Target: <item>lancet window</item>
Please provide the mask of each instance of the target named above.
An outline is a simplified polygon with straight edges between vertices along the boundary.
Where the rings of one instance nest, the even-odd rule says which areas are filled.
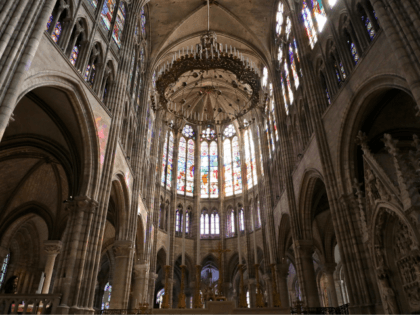
[[[239,212],[239,223],[240,231],[244,231],[245,229],[244,215],[244,211],[242,208]]]
[[[225,128],[224,135],[225,139],[223,143],[224,157],[224,171],[225,181],[224,185],[225,191],[225,196],[230,196],[242,193],[241,161],[240,157],[239,142],[234,126],[232,124]]]
[[[177,186],[177,193],[182,195],[193,196],[194,188],[194,169],[195,171],[194,161],[195,145],[194,141],[195,137],[195,133],[193,129],[190,125],[186,125],[182,132],[182,136],[179,142],[178,153],[178,163]]]
[[[0,287],[1,289],[5,280],[6,275],[9,262],[10,258],[10,253],[8,253],[4,259],[3,262],[0,273]]]
[[[247,181],[248,189],[252,188],[252,187],[258,183],[257,178],[256,166],[255,153],[255,148],[251,130],[247,129],[244,134],[245,150],[245,159],[247,175]]]
[[[171,184],[172,178],[173,161],[174,139],[173,132],[169,131],[165,137],[165,140],[163,148],[162,164],[162,168],[161,185],[166,188],[169,189],[171,188],[172,182]]]
[[[201,180],[201,198],[215,198],[219,197],[218,178],[218,156],[217,139],[217,135],[215,130],[212,126],[208,126],[202,131],[201,138],[201,168],[200,172]]]
[[[112,37],[116,44],[120,49],[121,46],[121,42],[122,34],[124,27],[126,16],[126,6],[125,4],[122,0],[119,5],[118,11],[115,22]]]
[[[109,284],[109,282],[105,285],[104,292],[104,293],[102,301],[102,310],[107,309],[109,309],[111,296],[112,290],[112,285]]]
[[[200,220],[200,234],[202,238],[205,238],[217,236],[220,234],[220,220],[218,212],[214,209],[210,214],[207,210],[203,210]]]

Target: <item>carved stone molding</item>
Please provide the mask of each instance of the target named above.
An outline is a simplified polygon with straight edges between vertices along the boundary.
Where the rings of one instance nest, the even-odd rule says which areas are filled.
[[[68,200],[65,201],[65,210],[66,210],[70,212],[74,211],[79,210],[90,213],[95,211],[98,205],[98,202],[86,196],[77,196],[72,199]]]
[[[47,255],[57,255],[60,253],[62,246],[62,242],[58,240],[47,240],[45,241],[44,242],[44,250]]]
[[[133,277],[136,278],[146,278],[146,276],[149,270],[149,265],[143,264],[136,264],[138,265],[134,265],[133,272]]]
[[[128,257],[133,249],[133,245],[131,241],[116,241],[113,246],[113,250],[115,257]]]

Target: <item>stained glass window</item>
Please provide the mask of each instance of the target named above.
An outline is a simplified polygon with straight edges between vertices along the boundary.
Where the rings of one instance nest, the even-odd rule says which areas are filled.
[[[240,211],[239,219],[240,227],[240,231],[244,231],[245,230],[244,219],[244,211],[242,208]]]
[[[242,193],[242,185],[241,164],[240,153],[239,144],[239,140],[237,136],[235,136],[232,140],[232,150],[233,168],[232,166],[233,172],[233,184],[234,194],[238,194]]]
[[[144,8],[144,6],[141,11],[141,26],[142,36],[145,37],[146,35],[146,18]]]
[[[105,285],[104,292],[104,293],[102,301],[102,310],[107,309],[109,309],[110,304],[110,300],[112,291],[112,287],[109,283],[109,282]]]
[[[265,87],[267,86],[268,75],[268,71],[266,67],[264,67],[263,72],[262,82],[262,86]]]
[[[337,1],[338,0],[329,0],[329,4],[331,8],[333,8]]]
[[[233,195],[232,176],[232,157],[231,146],[231,142],[229,139],[225,139],[223,143],[224,155],[224,173],[225,179],[224,177],[225,183],[225,196],[231,196]]]
[[[97,0],[88,0],[89,3],[95,8],[96,8],[98,3],[97,4]]]
[[[285,31],[286,33],[286,37],[288,40],[291,32],[291,27],[292,27],[290,18],[288,17],[286,21],[286,27]]]
[[[273,122],[273,129],[276,139],[277,142],[279,139],[278,131],[276,122],[275,107],[275,102],[274,98],[272,98],[270,103],[271,105],[271,115]]]
[[[343,82],[346,78],[346,73],[342,63],[340,61],[340,70],[343,78]]]
[[[283,55],[283,45],[282,42],[279,46],[278,51],[277,60],[281,62]]]
[[[218,155],[217,144],[214,140],[210,145],[210,197],[212,198],[216,198],[219,196],[218,181]]]
[[[186,218],[185,231],[188,235],[189,231],[189,211],[187,211],[186,214]]]
[[[96,72],[96,67],[94,63],[91,67],[91,65],[88,65],[86,70],[85,73],[85,79],[92,87],[93,85]]]
[[[165,293],[165,292],[164,288],[160,290],[157,294],[156,299],[156,303],[159,304],[159,308],[162,308],[163,298],[163,297]]]
[[[286,81],[287,85],[288,93],[290,104],[293,104],[294,98],[293,92],[291,86],[289,72],[288,66],[286,62],[285,61],[284,68]]]
[[[236,233],[235,232],[235,216],[234,211],[232,208],[230,215],[230,217],[231,229],[230,229],[232,234]]]
[[[5,280],[6,275],[7,271],[7,269],[10,257],[10,256],[9,252],[4,259],[3,262],[1,269],[0,276],[0,288],[1,288]]]
[[[112,37],[119,48],[121,47],[122,32],[123,32],[125,22],[126,14],[126,9],[125,4],[122,0],[119,5],[119,7],[116,19],[114,26],[113,33]]]
[[[206,140],[208,141],[217,140],[217,138],[216,131],[212,128],[209,126],[202,131],[201,141]]]
[[[180,226],[180,232],[183,232],[183,215],[181,211],[180,213],[179,220],[180,224],[179,222]]]
[[[183,135],[188,138],[193,138],[195,134],[193,128],[189,125],[187,125],[183,128],[182,133]]]
[[[210,232],[213,236],[215,233],[215,225],[216,227],[215,220],[215,214],[214,212],[211,216]]]
[[[46,30],[48,31],[52,22],[53,18],[53,16],[52,14],[49,18],[49,19],[46,26]]]
[[[264,176],[263,159],[261,143],[260,132],[258,128],[257,130],[258,141],[260,152],[260,161],[261,175]]]
[[[282,2],[279,2],[278,11],[277,10],[276,21],[276,31],[277,35],[279,35],[281,34],[283,22],[284,6]]]
[[[317,36],[314,25],[312,20],[311,13],[306,3],[306,0],[303,1],[302,16],[304,23],[311,48],[314,48],[314,46],[317,41]]]
[[[252,134],[249,130],[246,130],[244,134],[245,148],[246,167],[247,173],[247,179],[248,189],[252,188],[255,185],[257,185],[257,176],[255,164],[255,151],[253,139]]]
[[[325,25],[327,19],[325,11],[321,0],[311,0],[311,4],[313,9],[313,13],[316,19],[318,26],[319,33],[320,31],[321,33]]]
[[[294,42],[294,46],[297,59],[298,62],[300,62],[300,60],[297,44],[296,39],[294,39],[293,42]]]
[[[359,59],[359,55],[358,55],[356,47],[353,42],[347,41],[348,45],[349,45],[350,51],[352,55],[353,59],[355,63],[356,64],[357,64]]]
[[[295,61],[294,56],[294,52],[292,44],[290,42],[289,47],[289,58],[292,71],[294,79],[295,87],[297,90],[299,86],[299,78]]]
[[[219,214],[217,213],[212,214],[214,215],[214,229],[215,235],[219,235],[220,233],[220,225]]]
[[[204,218],[204,214],[201,214],[200,223],[200,234],[203,235],[205,230],[204,225],[205,225]]]
[[[180,214],[178,208],[176,211],[176,232],[180,232]]]
[[[185,194],[186,166],[186,154],[187,146],[186,139],[182,136],[179,142],[178,157],[178,165],[177,186],[177,192],[180,194]]]
[[[191,138],[188,142],[188,146],[187,165],[187,176],[186,195],[189,196],[193,196],[194,188],[194,174],[195,169],[194,160],[195,146],[194,142]]]
[[[201,145],[201,197],[206,198],[210,197],[209,196],[209,158],[208,143],[204,141]]]
[[[76,46],[74,46],[70,57],[70,61],[74,67],[76,64],[77,59],[79,52],[79,48],[76,44]]]
[[[373,40],[376,34],[376,33],[373,27],[372,23],[368,17],[364,15],[362,15],[362,20],[368,33],[371,40]]]
[[[161,184],[163,186],[165,186],[166,174],[167,157],[168,141],[168,132],[165,137],[165,140],[163,148],[162,163],[162,167]]]
[[[57,43],[59,39],[62,32],[62,29],[60,21],[58,21],[55,26],[54,30],[51,36],[52,36],[53,41]]]
[[[267,140],[268,150],[269,154],[269,158],[271,159],[271,155],[270,142],[270,133],[268,123],[266,120],[265,125],[265,132]]]
[[[116,0],[105,0],[103,6],[101,14],[101,19],[102,23],[105,28],[105,29],[109,31],[111,28],[111,24],[113,16],[116,3]]]
[[[284,82],[283,75],[281,75],[281,81],[282,93],[285,106],[286,114],[290,113],[289,112],[289,104],[287,100],[285,87]]]
[[[172,175],[173,163],[173,159],[174,141],[174,137],[172,132],[170,132],[169,137],[168,159],[167,166],[167,180],[166,185],[167,189],[170,189],[171,187]]]
[[[209,215],[206,213],[204,216],[204,234],[209,234]]]

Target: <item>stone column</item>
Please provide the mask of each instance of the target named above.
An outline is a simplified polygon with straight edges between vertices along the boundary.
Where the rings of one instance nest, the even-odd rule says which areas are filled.
[[[324,273],[326,274],[328,291],[330,292],[331,296],[331,306],[336,307],[338,307],[338,301],[335,284],[333,273],[334,273],[336,264],[332,264],[326,264],[323,269]]]
[[[149,273],[149,264],[136,264],[133,269],[134,280],[132,293],[132,297],[131,301],[132,301],[131,309],[137,308],[140,303],[148,302],[147,299],[147,293],[146,286],[148,285]]]
[[[265,274],[263,277],[267,291],[268,303],[268,307],[273,307],[273,292],[272,283],[271,279],[269,275]]]
[[[313,254],[313,243],[310,241],[295,241],[295,248],[298,253],[297,257],[296,257],[300,264],[298,271],[299,282],[301,285],[301,289],[303,289],[304,296],[306,300],[307,307],[320,307],[320,304],[317,286],[312,254]]]
[[[113,289],[111,297],[110,306],[111,309],[123,309],[127,307],[126,303],[127,297],[126,291],[130,281],[127,276],[128,272],[128,268],[130,264],[129,258],[131,253],[133,249],[133,245],[131,241],[115,241],[113,248],[115,259],[115,270],[113,278]]]
[[[290,305],[289,296],[288,286],[287,283],[288,269],[288,265],[286,264],[280,264],[278,265],[277,266],[277,272],[278,288],[280,296],[282,307],[286,307],[287,309]]]
[[[254,279],[248,279],[248,288],[250,300],[250,308],[256,308],[256,280]]]
[[[62,246],[61,241],[52,241],[46,240],[48,241],[44,241],[44,250],[46,253],[45,277],[44,286],[43,284],[42,294],[48,294],[51,282],[52,275],[54,268],[55,260],[57,256],[60,252]]]
[[[149,274],[148,293],[149,300],[148,301],[150,307],[152,308],[154,307],[155,299],[155,282],[158,276],[156,273],[150,272]]]

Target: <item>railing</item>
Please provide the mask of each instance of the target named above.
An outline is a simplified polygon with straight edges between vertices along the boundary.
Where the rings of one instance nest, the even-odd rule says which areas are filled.
[[[137,309],[104,309],[103,311],[102,309],[100,314],[104,315],[119,314],[150,314],[152,313],[152,309],[148,309],[144,311]]]
[[[57,313],[56,309],[60,302],[61,294],[27,294],[23,295],[15,294],[0,294],[0,314],[52,314]]]
[[[296,306],[291,308],[291,314],[349,314],[349,312],[348,308],[349,304],[345,304],[338,307],[318,307],[314,308],[308,307],[302,307]]]

